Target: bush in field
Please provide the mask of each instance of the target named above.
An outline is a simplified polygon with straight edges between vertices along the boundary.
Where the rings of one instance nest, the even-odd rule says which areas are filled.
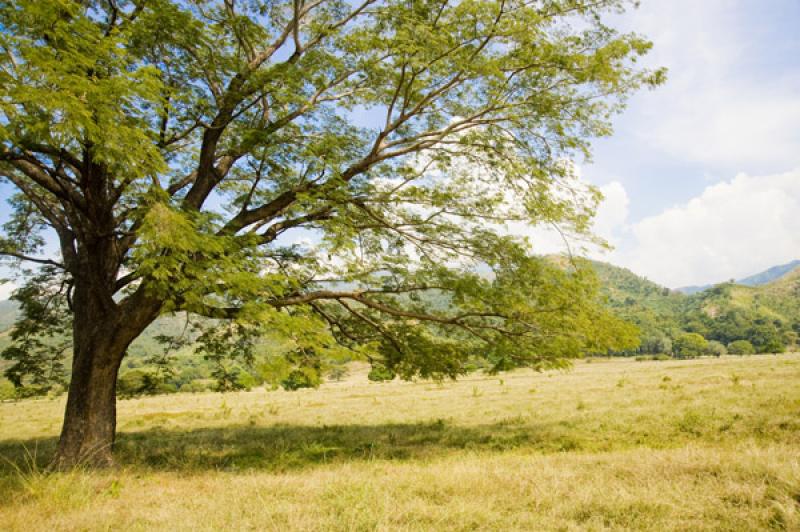
[[[286,379],[281,382],[281,386],[288,391],[292,391],[303,388],[318,388],[321,383],[320,377],[317,371],[312,368],[300,368],[291,371]]]
[[[672,353],[672,342],[669,337],[662,335],[657,336],[648,336],[642,339],[642,342],[639,351],[645,354],[655,354]]]
[[[133,397],[141,395],[150,395],[176,393],[178,388],[174,383],[166,381],[161,374],[151,369],[145,368],[126,371],[120,374],[117,381],[117,395],[122,398]]]
[[[730,343],[727,348],[729,353],[735,355],[751,355],[755,353],[755,348],[749,341],[745,340],[738,340]]]
[[[798,339],[800,339],[800,334],[799,334],[793,330],[783,332],[783,343],[792,350],[796,349],[798,345]]]
[[[775,324],[770,322],[762,322],[752,326],[748,333],[748,339],[753,345],[756,351],[760,353],[782,353],[785,349],[784,342]]]
[[[239,389],[250,390],[254,387],[258,386],[260,383],[257,378],[247,371],[240,371],[236,378],[236,382]]]
[[[661,353],[662,354],[648,355],[640,355],[635,358],[636,361],[666,361],[674,359],[669,355]]]
[[[0,379],[0,400],[7,400],[16,398],[16,390],[12,383],[6,379]]]
[[[152,389],[149,393],[155,395],[176,393],[178,391],[178,387],[176,384],[169,382],[158,382]]]
[[[380,365],[374,365],[368,374],[368,378],[370,381],[379,382],[390,381],[395,378],[395,373],[390,370],[384,366]]]
[[[138,395],[143,394],[146,387],[147,372],[145,370],[137,369],[132,370],[121,373],[117,381],[117,395],[120,397],[132,397]]]
[[[723,343],[713,340],[708,342],[707,349],[707,354],[713,356],[719,357],[725,355],[729,352]]]
[[[681,358],[695,358],[706,354],[708,349],[708,343],[704,337],[696,333],[683,333],[676,338],[673,344],[674,353]]]
[[[180,392],[196,393],[210,391],[214,390],[216,384],[213,379],[195,379],[187,383],[184,383],[180,388]]]

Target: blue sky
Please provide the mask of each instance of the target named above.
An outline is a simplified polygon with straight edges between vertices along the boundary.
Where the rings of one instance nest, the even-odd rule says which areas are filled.
[[[800,257],[800,31],[800,0],[643,0],[640,8],[613,18],[612,23],[621,29],[640,32],[655,42],[647,64],[670,68],[666,86],[634,96],[624,114],[615,119],[615,136],[596,141],[593,162],[580,164],[583,179],[601,187],[607,198],[597,214],[596,231],[616,247],[611,253],[591,253],[594,257],[616,263],[669,287],[711,283],[744,276]],[[543,234],[533,244],[538,252],[560,251],[560,242]],[[0,287],[0,298],[6,298],[10,287]],[[9,187],[0,187],[0,197],[8,197]],[[369,121],[369,116],[360,116],[359,121]]]
[[[615,120],[615,136],[597,141],[593,163],[582,165],[583,178],[602,187],[608,197],[598,216],[597,231],[617,246],[614,252],[600,256],[670,287],[715,282],[739,277],[800,257],[800,31],[800,0],[644,0],[640,8],[618,17],[616,26],[646,34],[655,44],[647,62],[670,68],[666,86],[634,96],[626,112]]]

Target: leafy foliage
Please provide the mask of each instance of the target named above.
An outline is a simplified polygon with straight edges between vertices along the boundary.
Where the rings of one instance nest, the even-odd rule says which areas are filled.
[[[569,161],[589,155],[591,139],[610,134],[610,120],[634,90],[661,84],[665,72],[640,68],[636,63],[652,46],[637,34],[621,34],[604,23],[605,16],[630,4],[624,0],[465,1],[336,0],[282,2],[22,0],[0,5],[3,48],[0,111],[0,175],[17,190],[0,255],[46,265],[42,273],[51,283],[62,278],[75,298],[62,307],[73,313],[75,358],[119,365],[131,343],[159,316],[183,313],[207,317],[193,339],[223,391],[248,385],[263,337],[280,335],[288,344],[282,381],[317,380],[326,360],[365,357],[403,377],[455,378],[481,359],[493,369],[561,367],[569,356],[635,347],[635,332],[600,306],[593,272],[576,261],[561,269],[531,254],[530,243],[507,232],[506,222],[556,225],[569,237],[587,239],[600,192],[579,182]],[[16,361],[15,382],[35,381],[56,358],[44,360],[33,338],[45,329],[31,324],[48,313],[32,310],[7,356]],[[151,377],[164,384],[179,378],[167,353],[150,360],[148,373],[121,375],[132,390]],[[58,261],[42,255],[42,231],[55,235],[61,249]],[[364,127],[352,119],[362,109],[378,120]],[[291,231],[312,243],[292,243]]]
[[[709,348],[708,343],[702,336],[696,333],[683,333],[676,338],[674,344],[675,353],[682,358],[695,358],[707,354]]]
[[[371,368],[368,374],[368,378],[370,381],[379,382],[392,381],[397,375],[387,367],[380,365],[376,365]]]
[[[24,395],[34,395],[46,393],[52,389],[65,386],[67,379],[67,371],[65,367],[66,355],[71,345],[70,341],[69,320],[66,297],[66,280],[55,272],[49,266],[32,277],[32,281],[14,293],[12,300],[20,304],[19,315],[14,328],[10,332],[11,345],[2,351],[2,358],[13,362],[4,372],[6,378]]]
[[[750,355],[755,353],[755,348],[749,341],[745,340],[737,340],[730,343],[727,347],[729,353],[735,355]]]

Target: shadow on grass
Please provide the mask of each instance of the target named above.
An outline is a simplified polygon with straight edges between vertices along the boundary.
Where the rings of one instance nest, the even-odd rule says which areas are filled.
[[[119,434],[115,448],[115,456],[119,465],[169,471],[224,470],[241,470],[252,469],[279,472],[296,470],[323,464],[376,460],[406,460],[438,457],[462,449],[481,451],[500,451],[522,447],[548,452],[578,450],[582,445],[556,426],[534,426],[513,422],[467,427],[454,426],[442,420],[408,424],[310,426],[278,425],[267,427],[239,426],[185,430],[152,429],[139,432],[123,432]],[[56,438],[33,440],[0,440],[0,455],[18,466],[24,464],[32,454],[38,466],[45,467],[55,450]],[[13,469],[12,464],[4,463],[0,465],[0,474],[9,474]]]

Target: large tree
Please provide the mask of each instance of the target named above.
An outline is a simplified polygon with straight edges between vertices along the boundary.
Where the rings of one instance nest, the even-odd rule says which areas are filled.
[[[614,338],[613,323],[596,305],[594,284],[585,269],[535,258],[528,243],[508,229],[508,223],[555,226],[568,237],[588,234],[599,194],[576,179],[570,161],[588,155],[589,139],[610,133],[609,120],[635,88],[660,83],[663,73],[635,67],[651,45],[638,35],[620,34],[604,24],[604,15],[624,8],[623,0],[18,0],[0,3],[0,174],[15,189],[1,253],[15,260],[44,264],[33,272],[27,293],[45,297],[26,309],[26,319],[49,318],[54,307],[67,309],[71,317],[72,363],[65,417],[55,465],[110,464],[115,427],[115,391],[118,369],[130,343],[161,314],[177,312],[209,316],[218,329],[204,333],[202,353],[247,351],[248,342],[265,330],[290,336],[303,360],[343,344],[405,376],[458,376],[469,356],[489,359],[497,368],[553,365],[590,347],[602,349]],[[18,379],[48,360],[39,350],[16,349]],[[58,245],[58,254],[48,254],[48,241]],[[47,330],[31,326],[24,338]]]

